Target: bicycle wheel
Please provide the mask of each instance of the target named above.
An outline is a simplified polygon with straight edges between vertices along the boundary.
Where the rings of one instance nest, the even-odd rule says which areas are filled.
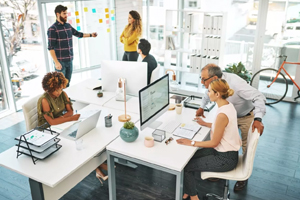
[[[284,75],[280,72],[280,73],[274,83],[269,87],[267,87],[271,84],[275,77],[278,71],[274,69],[270,68],[260,70],[256,73],[255,73],[251,80],[250,85],[253,86],[257,86],[258,90],[266,97],[266,105],[274,104],[280,102],[286,95],[288,88],[288,84],[286,79]]]

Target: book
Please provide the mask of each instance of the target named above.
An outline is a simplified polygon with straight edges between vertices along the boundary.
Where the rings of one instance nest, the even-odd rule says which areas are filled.
[[[198,123],[193,124],[189,124],[181,123],[179,127],[177,127],[173,133],[173,135],[184,138],[191,139],[194,137],[197,132],[201,129],[201,125],[197,124]]]

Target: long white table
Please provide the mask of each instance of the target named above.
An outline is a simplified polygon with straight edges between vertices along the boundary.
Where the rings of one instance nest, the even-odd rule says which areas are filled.
[[[75,141],[59,137],[62,140],[58,143],[62,145],[62,148],[48,158],[42,161],[37,161],[36,165],[34,165],[30,157],[22,155],[17,159],[16,157],[17,153],[17,148],[13,147],[0,154],[0,165],[25,176],[29,178],[32,197],[33,200],[49,200],[58,199],[83,179],[98,166],[106,160],[106,155],[105,150],[106,146],[119,136],[119,131],[123,123],[119,122],[117,116],[124,113],[121,111],[94,105],[89,105],[83,109],[102,109],[101,114],[96,128],[92,130],[88,133],[82,136],[83,142],[83,149],[79,151],[76,148]],[[113,114],[112,127],[108,128],[105,127],[104,117],[109,114]],[[130,113],[133,122],[138,121],[139,115],[132,113]]]
[[[128,143],[124,141],[119,137],[107,146],[107,152],[109,179],[109,196],[110,200],[116,200],[116,184],[115,179],[114,158],[120,158],[137,163],[173,174],[176,176],[176,200],[182,199],[183,183],[183,171],[185,166],[197,150],[195,147],[180,145],[175,140],[179,138],[171,135],[173,134],[167,133],[167,138],[172,136],[174,140],[167,145],[163,142],[155,142],[154,147],[148,148],[144,146],[144,140],[145,136],[152,136],[153,129],[147,127],[145,130],[141,131],[137,140],[131,143]],[[178,115],[175,111],[168,111],[157,120],[164,123],[158,128],[163,127],[171,121],[174,120],[185,124],[197,123],[192,121],[195,115],[196,109],[183,108],[182,114]],[[203,141],[208,136],[210,129],[206,127],[202,127],[200,131],[195,136],[192,140]],[[214,117],[215,107],[210,113],[206,113],[206,121],[212,121]],[[139,128],[139,121],[137,124]]]

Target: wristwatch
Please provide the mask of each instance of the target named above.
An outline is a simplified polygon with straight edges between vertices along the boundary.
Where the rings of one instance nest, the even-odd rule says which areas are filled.
[[[253,119],[255,120],[253,121],[257,121],[262,122],[262,119],[258,117],[257,117]]]
[[[90,34],[90,37],[92,37],[92,34]]]
[[[195,141],[192,140],[191,143],[192,147],[193,146],[195,145]]]

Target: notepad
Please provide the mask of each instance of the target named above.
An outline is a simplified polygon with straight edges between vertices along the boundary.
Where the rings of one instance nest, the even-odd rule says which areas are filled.
[[[181,123],[179,127],[173,132],[173,135],[184,138],[191,139],[192,139],[197,132],[201,129],[201,125],[197,124],[187,124]]]

